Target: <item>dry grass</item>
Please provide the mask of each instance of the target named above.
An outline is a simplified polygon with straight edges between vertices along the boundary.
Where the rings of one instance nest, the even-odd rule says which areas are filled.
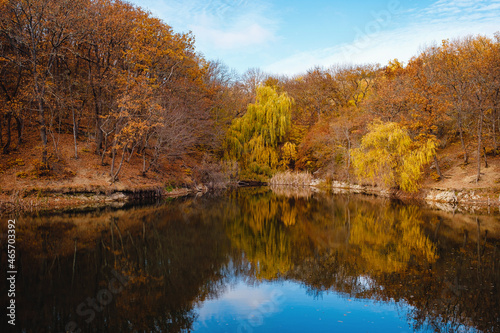
[[[287,171],[285,172],[279,172],[270,179],[269,184],[274,186],[277,185],[300,186],[310,186],[313,180],[313,178],[311,174],[307,172],[293,172]]]

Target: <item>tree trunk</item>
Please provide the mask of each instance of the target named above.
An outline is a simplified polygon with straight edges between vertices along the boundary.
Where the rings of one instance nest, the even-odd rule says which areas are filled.
[[[60,128],[60,123],[59,126],[59,133],[56,133],[53,128],[56,115],[55,116],[52,112],[49,123],[51,126],[48,127],[47,130],[52,139],[54,147],[54,151],[55,155],[58,160],[60,159],[59,148]]]
[[[77,135],[78,127],[76,121],[75,110],[76,109],[72,108],[73,130],[74,145],[75,155],[75,159],[78,159],[77,140]]]
[[[34,92],[37,100],[38,108],[38,116],[39,130],[42,143],[42,162],[44,167],[48,167],[47,137],[47,131],[45,117],[45,111],[43,103],[44,89],[43,80],[40,85],[37,63],[38,63],[38,56],[36,51],[37,43],[33,42],[31,53],[32,54],[33,70]]]
[[[0,147],[4,146],[3,145],[3,117],[0,117]]]
[[[122,153],[122,157],[120,161],[120,163],[117,170],[115,174],[112,174],[112,182],[115,182],[118,178],[117,179],[119,172],[120,172],[123,165],[123,164],[125,157],[126,149],[126,145],[123,149]],[[113,170],[115,155],[116,154],[114,152],[113,155],[113,159],[112,170]],[[114,151],[115,152],[115,149]]]
[[[99,104],[96,100],[95,103],[95,118],[96,138],[95,136],[96,149],[95,153],[100,155],[102,146],[103,140],[103,135],[101,127],[100,109]],[[104,151],[103,154],[105,153]]]
[[[14,116],[15,120],[16,120],[16,124],[18,136],[18,148],[22,143],[22,138],[23,122],[21,118],[21,117]]]
[[[487,156],[486,149],[483,145],[484,160],[485,162],[485,168],[488,168]]]
[[[434,154],[434,162],[436,170],[437,173],[441,180],[442,178],[443,180],[443,176],[440,169],[438,161],[437,156],[438,155]]]
[[[496,114],[497,112],[496,108],[495,110],[492,117],[492,128],[493,146],[494,144],[493,151],[493,156],[496,156],[498,148],[497,135],[497,126],[496,124],[497,118]]]
[[[496,113],[497,117],[496,122],[498,125],[499,127],[500,125],[500,113],[498,109],[497,108]],[[496,153],[500,153],[500,150],[497,146],[497,150]]]
[[[468,156],[464,140],[463,130],[462,127],[461,118],[459,115],[459,125],[458,123],[459,129],[460,139],[463,152],[464,152],[464,164],[468,164]]]
[[[138,146],[140,142],[138,140],[132,147],[132,149],[131,149],[129,157],[127,159],[127,163],[129,163],[137,146]]]
[[[40,134],[42,142],[42,163],[46,166],[48,166],[48,162],[47,141],[47,133],[45,119],[44,109],[42,103],[43,102],[39,102],[40,105],[39,114]]]
[[[480,172],[481,156],[482,138],[482,134],[483,116],[483,112],[481,109],[480,113],[478,125],[478,134],[477,153],[477,172],[476,183],[478,183],[480,179]]]
[[[104,131],[101,129],[100,128],[101,134],[104,133],[104,138],[103,140],[104,144],[102,153],[101,158],[101,165],[104,165],[104,161],[106,152],[108,147],[107,146],[108,139],[107,141],[108,134],[107,131],[105,134]]]
[[[3,148],[3,154],[8,154],[10,150],[11,138],[11,122],[12,114],[10,111],[5,115],[7,122],[6,126],[7,132],[7,140],[5,145]]]
[[[37,75],[36,74],[34,79],[35,83],[35,91],[37,96],[38,108],[38,116],[39,130],[42,143],[42,162],[46,168],[48,166],[47,137],[47,131],[45,117],[45,110],[43,104],[43,92],[41,92],[39,87]],[[35,74],[37,69],[35,68]]]
[[[110,176],[113,177],[114,172],[114,168],[116,153],[116,149],[114,148],[112,148],[112,159],[110,172]],[[113,145],[114,147],[114,144]]]
[[[143,170],[143,175],[145,175],[156,163],[159,157],[160,153],[160,148],[157,144],[154,148],[154,152],[149,164],[148,168]],[[143,163],[144,168],[145,168],[145,158],[146,154],[145,149],[144,152],[143,159],[144,165]]]

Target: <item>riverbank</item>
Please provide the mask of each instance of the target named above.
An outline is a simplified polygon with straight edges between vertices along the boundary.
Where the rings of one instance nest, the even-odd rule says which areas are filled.
[[[382,197],[399,200],[405,202],[417,202],[421,204],[425,204],[432,208],[449,212],[463,212],[472,213],[480,211],[487,211],[500,210],[500,198],[495,197],[497,194],[494,188],[455,189],[451,188],[429,187],[423,188],[418,192],[414,194],[409,194],[402,191],[391,190],[375,186],[367,185],[352,184],[336,181],[331,182],[331,188],[334,193],[351,193],[377,196]]]
[[[58,210],[96,208],[107,206],[119,207],[131,202],[138,201],[172,198],[207,192],[208,188],[203,185],[193,185],[189,187],[174,187],[161,182],[154,182],[149,178],[137,179],[133,177],[113,183],[107,183],[94,178],[92,182],[86,180],[83,185],[81,179],[78,184],[69,180],[62,181],[46,180],[26,180],[14,187],[8,188],[2,188],[0,195],[0,212],[6,213],[20,211],[28,212],[50,210]],[[494,185],[486,188],[477,187],[456,189],[433,186],[424,187],[417,194],[410,194],[400,191],[389,190],[381,187],[363,184],[363,185],[337,181],[326,182],[325,180],[311,178],[309,184],[291,185],[295,187],[308,188],[320,190],[330,190],[335,193],[368,195],[427,205],[431,208],[448,212],[459,212],[468,213],[500,211],[500,199],[497,195],[498,189]],[[281,184],[277,186],[287,186],[287,184]],[[147,184],[140,184],[143,180]]]
[[[288,172],[280,173],[273,177],[270,183],[274,186],[294,186],[300,188],[309,187],[330,190],[335,193],[351,193],[363,195],[370,195],[398,200],[408,203],[415,203],[428,206],[432,208],[454,213],[459,212],[469,213],[482,212],[491,213],[500,211],[500,160],[498,156],[488,161],[488,168],[482,168],[480,181],[476,183],[476,167],[474,163],[465,164],[449,159],[444,161],[442,170],[443,176],[440,180],[430,176],[432,169],[427,170],[427,176],[422,183],[421,189],[415,193],[408,193],[374,184],[359,183],[336,180],[314,179],[311,174]]]
[[[400,191],[389,190],[380,187],[367,185],[351,185],[340,182],[332,182],[332,188],[336,191],[340,191],[347,190],[351,192],[375,195],[397,199],[404,201],[415,200],[426,204],[433,208],[450,212],[475,212],[479,211],[490,212],[500,210],[500,159],[497,157],[488,160],[488,168],[482,168],[480,180],[476,183],[477,168],[475,163],[464,164],[459,162],[454,162],[450,159],[445,160],[444,166],[442,171],[443,179],[433,179],[433,177],[426,177],[422,184],[422,188],[416,194],[410,194]]]
[[[119,206],[131,201],[184,196],[193,193],[207,191],[206,187],[200,186],[195,174],[196,160],[188,156],[182,159],[173,159],[143,173],[143,165],[142,156],[132,152],[126,155],[120,172],[116,180],[112,181],[110,174],[112,159],[107,155],[103,157],[94,153],[95,145],[90,141],[79,142],[78,158],[74,158],[74,148],[71,135],[61,135],[57,150],[51,149],[49,156],[49,169],[41,168],[39,148],[35,145],[11,152],[0,159],[0,212],[56,210],[100,207],[110,205]],[[116,161],[115,170],[119,165]]]
[[[89,184],[84,186],[67,184],[46,184],[46,186],[26,186],[14,189],[3,189],[0,195],[0,212],[6,213],[19,211],[30,212],[38,211],[97,208],[107,206],[120,207],[129,202],[173,198],[208,192],[208,188],[203,185],[176,188],[162,184],[148,184],[144,185],[119,182],[107,185]],[[353,184],[336,181],[329,183],[316,179],[304,187],[320,190],[330,190],[334,193],[368,195],[427,205],[431,208],[447,212],[456,212],[471,213],[500,211],[500,198],[496,198],[494,188],[456,189],[447,189],[434,187],[424,188],[417,193],[412,195],[399,191],[392,191],[377,186]]]
[[[107,206],[120,207],[128,203],[136,201],[152,200],[164,198],[172,198],[185,196],[206,191],[206,187],[192,188],[166,188],[160,185],[154,186],[139,186],[128,188],[124,188],[120,186],[110,186],[106,187],[94,186],[85,189],[76,187],[56,187],[52,186],[44,188],[37,187],[20,190],[15,190],[11,193],[7,192],[3,192],[0,196],[0,213],[45,211],[46,210],[55,211],[73,209],[97,208]]]
[[[196,174],[200,162],[188,157],[173,160],[143,174],[142,157],[136,154],[127,157],[117,180],[111,182],[110,171],[111,160],[109,156],[102,157],[93,153],[95,148],[91,142],[80,142],[78,159],[73,158],[74,152],[70,136],[62,135],[57,154],[52,153],[50,159],[50,170],[41,170],[37,159],[39,147],[26,148],[22,152],[14,151],[7,155],[2,155],[0,162],[0,212],[52,210],[58,210],[84,207],[119,206],[131,201],[183,196],[208,190]],[[427,171],[427,176],[420,191],[416,194],[409,194],[399,191],[391,191],[379,186],[315,179],[309,174],[297,174],[291,171],[283,177],[275,179],[277,185],[310,186],[316,188],[330,189],[335,192],[345,192],[380,196],[410,202],[424,203],[434,208],[450,212],[462,211],[467,212],[498,210],[500,205],[500,157],[490,158],[488,168],[482,168],[480,182],[475,182],[475,163],[464,165],[456,159],[443,159],[442,164],[443,179],[436,180],[429,176],[432,170]]]

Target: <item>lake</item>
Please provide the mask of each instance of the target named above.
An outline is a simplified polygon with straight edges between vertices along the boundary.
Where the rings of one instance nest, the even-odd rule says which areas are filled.
[[[500,313],[499,216],[454,214],[365,196],[322,194],[309,191],[280,188],[272,190],[264,187],[239,189],[219,195],[207,195],[118,208],[110,208],[53,215],[46,214],[18,217],[16,228],[18,273],[16,279],[16,327],[9,327],[2,318],[2,332],[316,332],[500,332]],[[6,294],[6,237],[2,237],[2,300]],[[6,217],[1,229],[5,236]]]

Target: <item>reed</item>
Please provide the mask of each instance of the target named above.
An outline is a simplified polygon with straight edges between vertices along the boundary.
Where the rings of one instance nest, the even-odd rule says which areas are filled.
[[[272,185],[278,185],[299,186],[309,186],[313,183],[313,178],[311,174],[307,172],[296,172],[286,171],[284,172],[278,172],[270,179],[269,184]]]

